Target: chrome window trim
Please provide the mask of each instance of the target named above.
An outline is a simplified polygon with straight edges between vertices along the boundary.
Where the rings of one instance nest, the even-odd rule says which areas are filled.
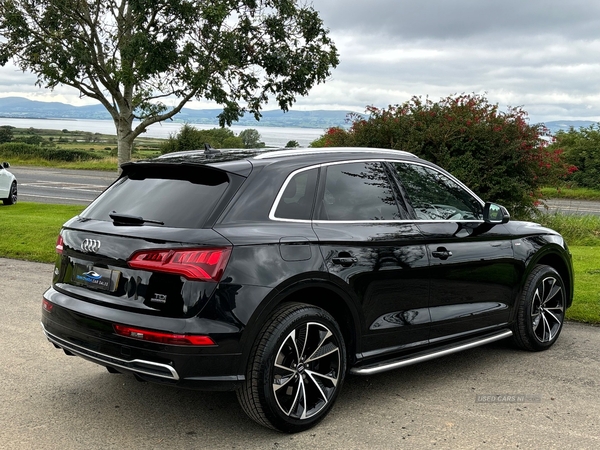
[[[384,158],[382,159],[363,159],[338,161],[316,164],[296,170],[289,174],[279,191],[270,210],[269,215],[269,220],[280,222],[325,224],[329,223],[346,224],[374,224],[397,223],[483,223],[483,220],[441,220],[425,219],[403,220],[377,220],[367,221],[363,220],[351,221],[316,220],[294,219],[279,218],[275,216],[275,212],[286,188],[293,177],[297,174],[305,171],[334,165],[347,164],[366,162],[376,162],[403,163],[417,165],[433,170],[450,179],[476,199],[484,208],[485,202],[459,180],[450,174],[442,172],[435,167],[416,161],[397,160]]]
[[[434,220],[430,219],[426,220],[418,219],[413,220],[378,220],[370,221],[366,220],[348,221],[319,220],[305,221],[304,222],[319,224],[388,224],[402,224],[425,223],[484,223],[484,220]],[[284,220],[283,218],[278,220]]]
[[[372,221],[366,220],[354,220],[356,221],[348,220],[343,221],[325,220],[316,220],[294,219],[289,219],[275,218],[270,220],[281,222],[312,224],[372,224],[401,224],[424,223],[484,223],[484,220],[435,220],[429,219],[425,220],[421,219],[407,220],[376,220]]]

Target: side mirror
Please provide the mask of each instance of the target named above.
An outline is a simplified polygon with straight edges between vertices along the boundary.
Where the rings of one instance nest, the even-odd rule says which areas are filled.
[[[505,207],[491,202],[486,202],[483,213],[483,219],[485,223],[492,224],[504,224],[510,221],[510,215]]]
[[[10,166],[11,165],[7,162],[3,162],[2,165],[3,168],[8,169]]]

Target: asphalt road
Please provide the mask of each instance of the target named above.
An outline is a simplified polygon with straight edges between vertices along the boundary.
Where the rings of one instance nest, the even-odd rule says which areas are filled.
[[[109,374],[104,368],[75,357],[68,357],[47,342],[39,324],[42,294],[51,281],[52,265],[0,259],[0,338],[2,353],[0,369],[0,449],[23,449],[287,449],[512,448],[538,448],[585,449],[600,448],[600,328],[568,322],[556,345],[547,352],[531,353],[518,350],[505,341],[396,371],[370,377],[348,377],[336,405],[328,417],[315,429],[292,436],[271,431],[254,424],[239,408],[234,394],[188,391],[135,381],[131,376]],[[476,401],[478,395],[529,395],[527,403],[482,403]]]
[[[19,200],[35,202],[61,204],[72,204],[87,205],[93,200],[111,183],[117,178],[117,172],[93,171],[48,168],[22,167],[11,167],[10,171],[16,176],[19,186]]]
[[[600,215],[600,201],[588,201],[564,199],[554,199],[550,200],[546,200],[546,207],[544,209],[550,212],[560,212],[566,214],[573,215],[577,214],[582,215]]]

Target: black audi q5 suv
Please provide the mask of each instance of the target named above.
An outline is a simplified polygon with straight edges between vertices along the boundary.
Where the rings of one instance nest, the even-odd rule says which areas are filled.
[[[335,148],[268,151],[197,151],[168,154],[151,160],[125,164],[118,179],[79,215],[63,225],[56,245],[57,257],[52,284],[43,297],[42,326],[47,339],[60,349],[106,367],[109,372],[131,373],[139,379],[183,387],[212,390],[236,390],[243,411],[260,424],[286,432],[302,431],[316,424],[331,410],[347,374],[371,375],[510,337],[522,348],[535,351],[548,349],[557,339],[573,295],[572,256],[559,233],[532,223],[512,221],[504,207],[483,201],[456,178],[439,167],[407,152],[364,148]]]

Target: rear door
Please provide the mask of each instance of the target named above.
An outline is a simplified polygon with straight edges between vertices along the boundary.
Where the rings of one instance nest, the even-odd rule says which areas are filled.
[[[383,163],[376,161],[358,161],[353,162],[328,164],[322,167],[320,189],[317,199],[313,224],[327,268],[333,280],[352,296],[362,314],[361,321],[363,341],[361,348],[364,357],[371,357],[427,343],[430,319],[428,309],[429,287],[427,273],[428,262],[426,246],[421,243],[419,228],[405,221],[407,214],[397,203],[398,191],[391,182],[390,175]]]

